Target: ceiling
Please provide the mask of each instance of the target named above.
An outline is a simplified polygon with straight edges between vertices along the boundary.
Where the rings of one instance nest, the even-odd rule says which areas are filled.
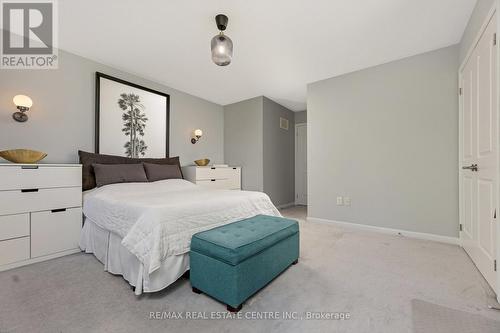
[[[60,48],[163,84],[222,105],[264,95],[295,111],[306,110],[306,91],[308,83],[335,76],[458,43],[475,4],[475,0],[254,0],[105,0],[59,0],[59,42]],[[226,33],[234,42],[234,60],[228,67],[219,67],[212,63],[210,55],[210,39],[218,33],[213,16],[222,12],[230,17]]]

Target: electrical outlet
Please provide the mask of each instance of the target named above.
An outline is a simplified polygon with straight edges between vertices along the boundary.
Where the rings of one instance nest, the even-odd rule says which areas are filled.
[[[345,197],[343,198],[344,202],[344,205],[347,206],[351,206],[351,198],[349,197]]]
[[[337,204],[338,206],[342,206],[343,204],[343,197],[339,196],[338,198],[337,196]]]

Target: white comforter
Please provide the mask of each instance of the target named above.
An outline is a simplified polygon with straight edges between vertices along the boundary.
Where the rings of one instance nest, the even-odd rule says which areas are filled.
[[[85,216],[100,226],[122,237],[122,244],[141,261],[144,266],[144,271],[151,273],[160,267],[161,262],[168,256],[189,252],[191,236],[198,232],[260,214],[281,216],[266,194],[258,192],[219,190],[206,189],[184,180],[177,179],[160,181],[149,183],[133,183],[108,185],[84,193],[83,211]]]

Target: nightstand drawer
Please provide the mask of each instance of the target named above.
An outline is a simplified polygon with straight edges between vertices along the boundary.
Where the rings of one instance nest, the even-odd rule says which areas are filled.
[[[30,258],[30,237],[23,237],[25,238],[20,238],[2,241],[0,241],[0,266],[20,261],[27,260]]]
[[[196,173],[196,179],[199,180],[222,179],[227,179],[231,178],[240,177],[240,168],[215,168],[207,167],[205,168],[197,168]]]
[[[78,248],[78,244],[82,225],[82,208],[75,208],[58,211],[50,211],[31,213],[31,257],[34,258],[50,254]]]
[[[27,188],[44,188],[67,187],[72,187],[81,186],[82,172],[81,166],[69,167],[46,166],[32,165],[34,166],[26,165],[22,166],[14,165],[9,165],[0,167],[0,190],[13,190]]]
[[[229,179],[216,179],[212,180],[200,180],[196,181],[196,184],[205,187],[213,189],[239,189],[235,184],[235,182]]]
[[[24,214],[0,216],[0,241],[9,239],[22,237],[29,236],[30,232],[30,223],[29,214],[27,213]]]
[[[69,188],[35,189],[30,189],[7,191],[0,191],[0,215],[5,215],[40,211],[64,208],[77,207],[82,206],[82,200],[81,187],[71,187]]]

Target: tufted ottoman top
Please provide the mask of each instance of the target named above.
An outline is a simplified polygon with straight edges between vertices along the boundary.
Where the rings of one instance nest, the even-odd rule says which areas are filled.
[[[191,242],[191,250],[219,260],[227,263],[231,265],[236,265],[248,258],[299,232],[299,227],[296,221],[280,217],[262,215],[258,215],[253,217],[219,227],[193,235]]]

